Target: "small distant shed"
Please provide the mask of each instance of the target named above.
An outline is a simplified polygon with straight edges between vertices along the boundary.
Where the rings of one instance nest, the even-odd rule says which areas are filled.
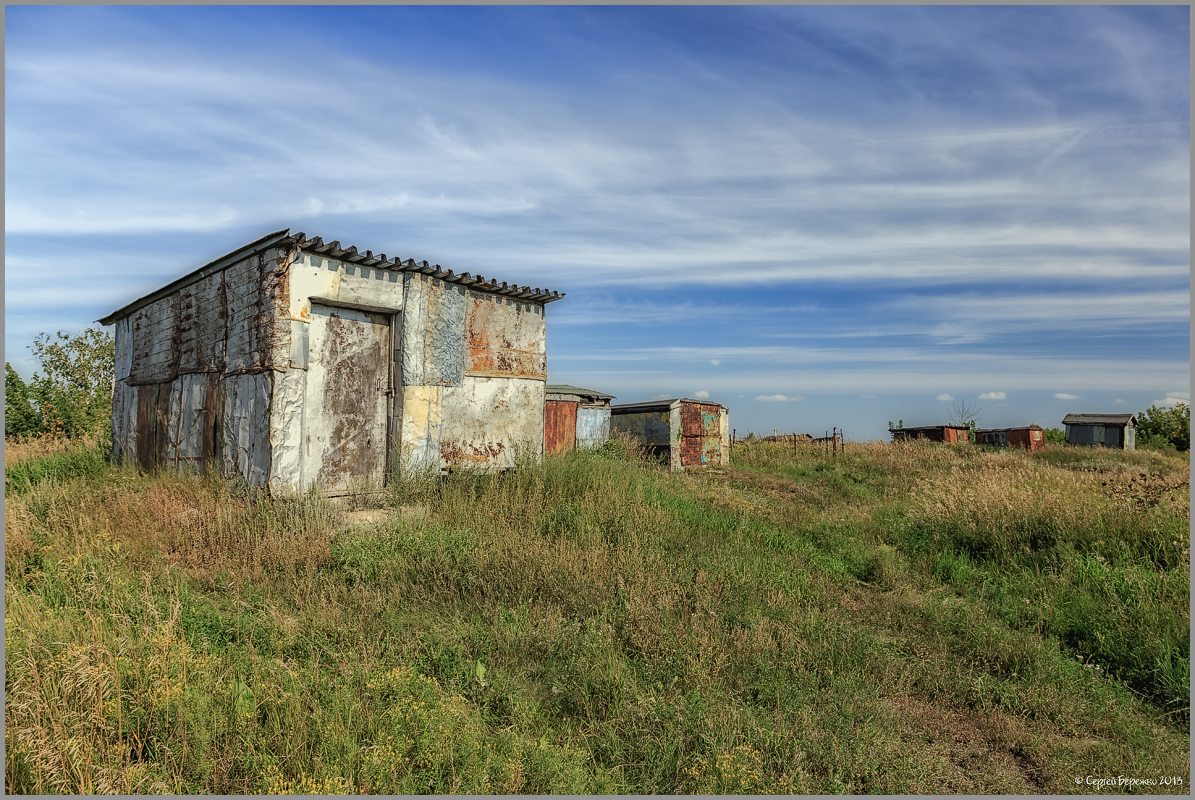
[[[729,435],[729,408],[720,404],[684,398],[678,398],[611,406],[611,426],[614,431],[626,431],[655,453],[667,455],[670,467],[675,470],[696,466],[724,465],[729,463],[730,448]]]
[[[976,444],[980,444],[999,447],[1018,447],[1035,451],[1044,449],[1043,429],[1037,425],[989,429],[981,429],[976,431]]]
[[[921,439],[930,441],[948,443],[970,443],[970,430],[969,426],[949,425],[909,427],[899,428],[889,428],[894,441]]]
[[[1127,414],[1067,414],[1062,422],[1066,431],[1066,443],[1074,445],[1099,446],[1116,449],[1135,450],[1135,414]]]
[[[545,454],[576,448],[588,448],[599,447],[610,438],[610,402],[614,396],[592,390],[566,385],[549,385],[545,387],[544,428],[544,442]]]
[[[99,320],[115,327],[115,380],[113,402],[113,455],[149,468],[197,471],[207,467],[278,494],[302,493],[313,486],[332,494],[381,485],[401,471],[445,470],[465,462],[486,469],[511,468],[518,449],[540,450],[546,371],[545,307],[563,294],[452,271],[424,261],[388,257],[287,230],[275,232],[194,270]]]

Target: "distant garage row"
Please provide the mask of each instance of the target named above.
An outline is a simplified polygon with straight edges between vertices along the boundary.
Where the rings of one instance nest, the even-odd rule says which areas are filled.
[[[115,326],[116,362],[113,417],[113,457],[131,459],[146,468],[165,467],[197,471],[207,465],[277,494],[304,491],[313,486],[335,494],[380,485],[396,470],[445,470],[457,463],[498,469],[511,466],[520,447],[539,451],[543,444],[546,371],[545,307],[564,294],[454,272],[423,261],[392,259],[283,230],[242,247],[113,312],[99,322]]]

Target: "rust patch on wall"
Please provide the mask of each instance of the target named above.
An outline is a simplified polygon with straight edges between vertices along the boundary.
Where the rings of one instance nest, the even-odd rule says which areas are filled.
[[[546,379],[545,329],[542,308],[537,305],[513,301],[508,298],[470,290],[467,300],[465,340],[467,351],[466,375],[474,376]]]
[[[721,429],[720,410],[718,406],[684,402],[681,406],[682,440],[681,445],[681,466],[713,465],[721,463]]]
[[[469,443],[453,441],[441,441],[440,450],[442,459],[449,462],[467,461],[473,463],[484,464],[495,460],[505,451],[505,443],[499,442],[486,443],[479,446]]]

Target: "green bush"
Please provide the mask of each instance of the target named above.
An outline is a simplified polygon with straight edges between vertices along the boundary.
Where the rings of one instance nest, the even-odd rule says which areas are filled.
[[[1178,403],[1172,408],[1165,408],[1154,405],[1137,415],[1137,444],[1142,446],[1160,448],[1172,446],[1181,452],[1189,451],[1190,433],[1190,406],[1185,403]]]

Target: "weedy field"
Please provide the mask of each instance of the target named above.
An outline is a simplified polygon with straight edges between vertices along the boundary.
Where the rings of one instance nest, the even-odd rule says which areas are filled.
[[[729,467],[671,475],[625,442],[521,465],[511,474],[406,481],[366,505],[339,505],[317,495],[275,501],[218,480],[143,474],[106,465],[102,442],[67,448],[28,447],[5,461],[5,783],[11,793],[483,793],[1188,793],[1190,785],[1189,461],[1175,454],[1049,448],[1041,454],[928,444],[849,444],[844,455],[781,444],[738,444]],[[1132,787],[1115,783],[1119,776],[1156,782]]]

